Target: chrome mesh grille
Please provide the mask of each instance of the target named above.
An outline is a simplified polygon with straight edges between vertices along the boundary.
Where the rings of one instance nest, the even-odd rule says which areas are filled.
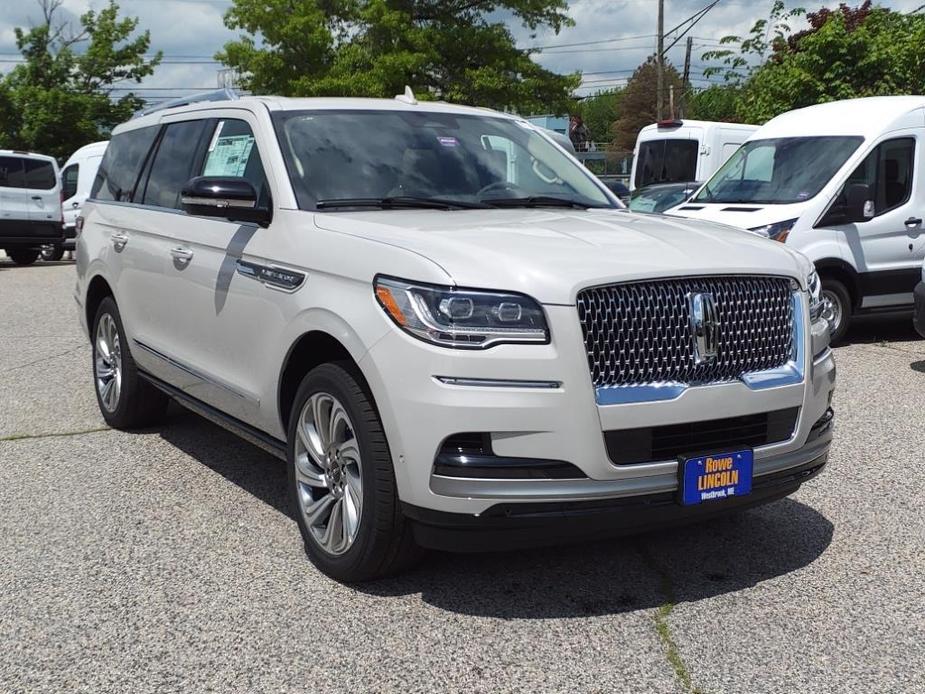
[[[626,386],[659,383],[710,383],[732,381],[744,374],[783,366],[790,357],[793,338],[793,318],[792,291],[789,279],[776,277],[720,276],[682,278],[611,285],[583,290],[578,295],[577,305],[594,386]],[[715,360],[697,363],[688,295],[697,292],[711,292],[714,298],[719,322],[718,350]]]

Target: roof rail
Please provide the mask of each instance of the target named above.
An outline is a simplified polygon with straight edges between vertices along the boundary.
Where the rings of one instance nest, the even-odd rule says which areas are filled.
[[[177,98],[152,106],[141,109],[137,111],[133,114],[132,119],[136,118],[163,110],[187,105],[200,102],[211,102],[233,100],[237,100],[240,98],[236,91],[226,87],[226,88],[205,92],[201,92]]]

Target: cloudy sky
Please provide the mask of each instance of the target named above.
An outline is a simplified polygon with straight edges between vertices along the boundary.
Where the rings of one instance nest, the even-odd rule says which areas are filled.
[[[533,37],[524,27],[512,24],[511,29],[521,46],[543,47],[536,59],[545,66],[561,72],[582,71],[584,81],[579,93],[588,94],[624,81],[638,64],[654,51],[656,22],[656,0],[571,0],[569,13],[576,24],[558,35],[544,31]],[[141,27],[151,30],[152,50],[162,50],[166,58],[155,74],[143,84],[145,96],[164,98],[181,94],[185,91],[214,88],[218,84],[220,65],[212,62],[212,54],[235,35],[225,27],[222,18],[232,0],[120,0],[123,14],[139,16]],[[690,33],[694,38],[692,79],[695,85],[706,86],[701,55],[725,35],[743,33],[763,14],[767,14],[773,0],[721,0]],[[18,58],[13,30],[17,26],[28,26],[40,18],[35,0],[0,0],[0,71],[10,69]],[[708,4],[709,0],[666,0],[665,28],[670,29]],[[62,16],[74,19],[89,8],[100,8],[106,0],[64,0]],[[910,11],[920,6],[925,0],[891,0],[882,4],[901,11]],[[838,3],[803,0],[787,3],[813,10],[825,4],[832,7]],[[683,40],[669,52],[669,59],[680,66],[683,62]]]

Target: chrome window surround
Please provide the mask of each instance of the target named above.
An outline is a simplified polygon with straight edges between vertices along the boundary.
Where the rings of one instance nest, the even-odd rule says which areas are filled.
[[[805,344],[806,338],[805,315],[803,303],[803,292],[795,288],[791,293],[793,317],[793,336],[790,359],[779,367],[771,369],[743,374],[739,380],[752,390],[758,391],[778,387],[800,384],[804,382],[805,374]],[[718,385],[714,383],[702,384],[691,384],[676,382],[664,382],[639,385],[613,386],[601,386],[595,388],[595,397],[597,404],[603,406],[645,402],[664,401],[676,399],[690,388]]]

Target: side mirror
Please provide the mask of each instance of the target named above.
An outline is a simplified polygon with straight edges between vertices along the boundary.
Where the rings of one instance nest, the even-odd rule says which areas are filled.
[[[874,202],[871,198],[870,188],[867,184],[861,183],[847,185],[845,192],[846,206],[845,213],[847,222],[862,222],[875,216]]]
[[[189,180],[181,191],[181,205],[183,210],[192,215],[224,218],[232,221],[251,222],[263,226],[268,225],[272,215],[270,209],[258,207],[258,195],[253,185],[243,178],[212,176],[199,176]]]

